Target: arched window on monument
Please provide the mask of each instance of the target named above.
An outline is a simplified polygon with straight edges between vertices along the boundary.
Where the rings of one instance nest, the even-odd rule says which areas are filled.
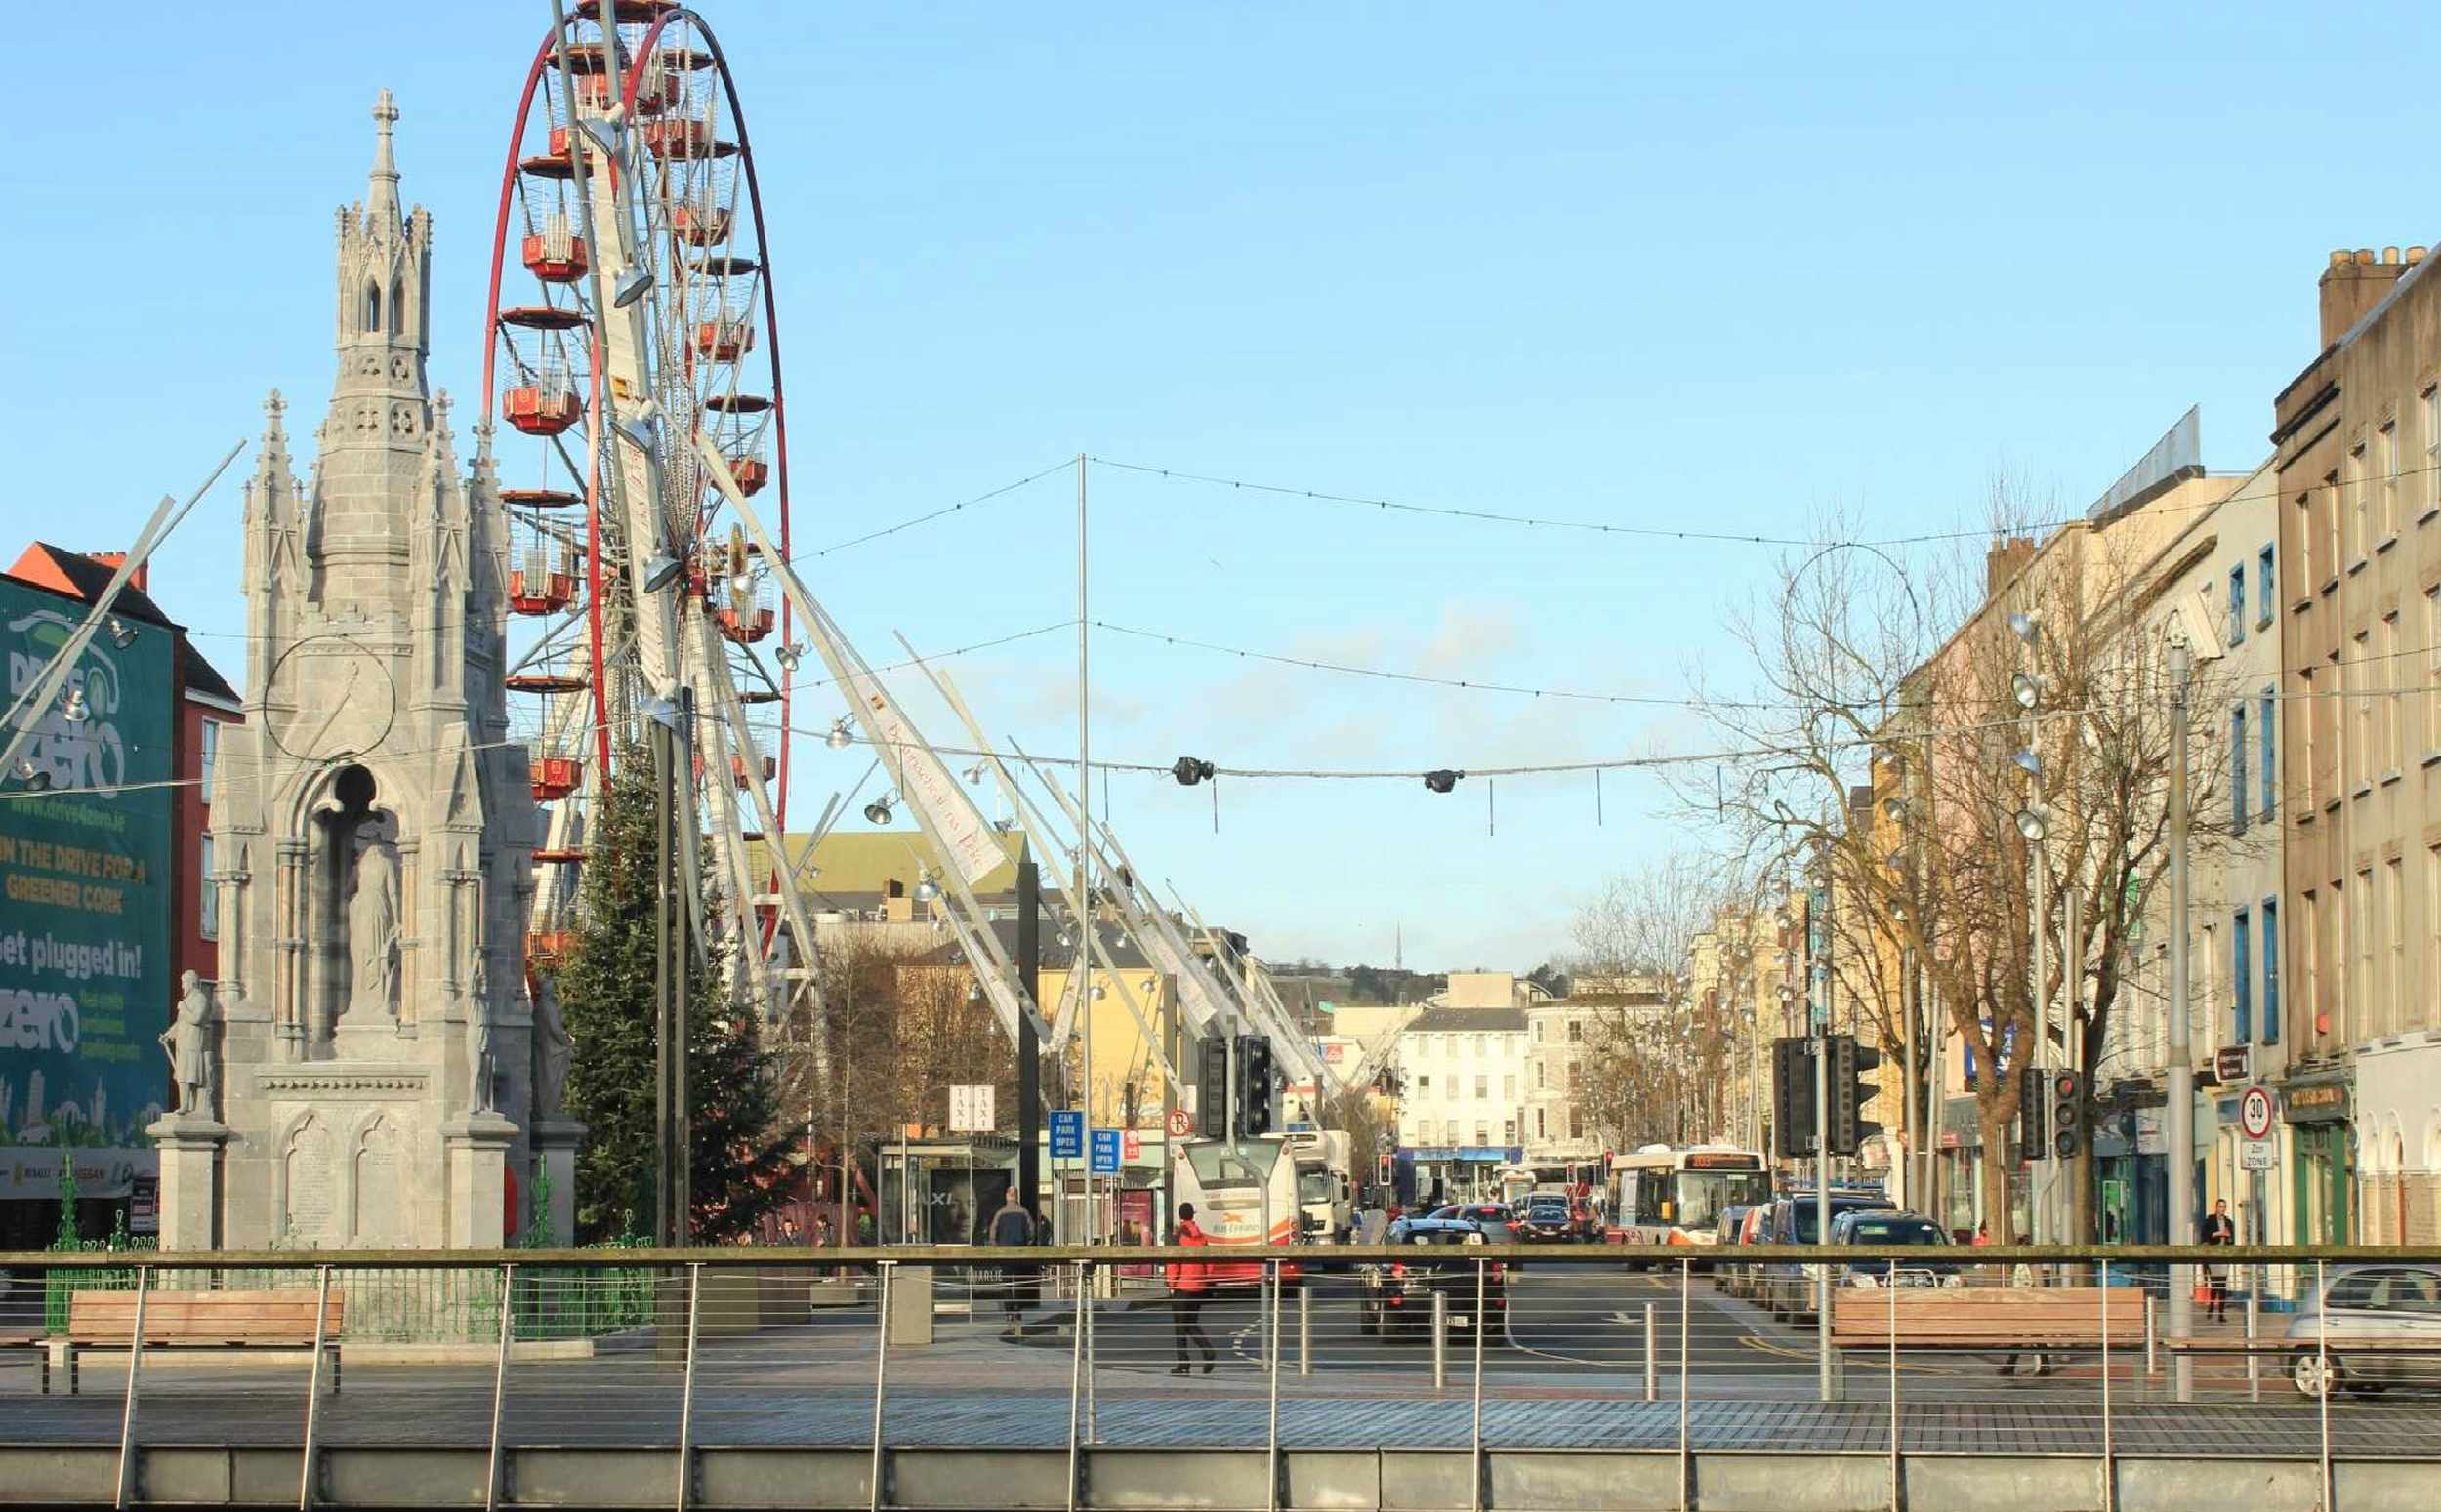
[[[390,318],[390,329],[394,334],[403,333],[406,325],[403,307],[403,278],[393,285],[391,292]]]
[[[365,289],[363,311],[363,329],[368,333],[379,333],[382,329],[382,295],[379,283],[368,280]]]

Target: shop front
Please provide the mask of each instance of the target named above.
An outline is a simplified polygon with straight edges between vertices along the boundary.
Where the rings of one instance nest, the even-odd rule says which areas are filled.
[[[2431,1244],[2441,1237],[2441,1032],[2426,1030],[2364,1046],[2356,1060],[2356,1126],[2358,1130],[2360,1232],[2366,1244]]]
[[[2283,1119],[2291,1133],[2291,1243],[2302,1245],[2353,1243],[2355,1236],[2353,1203],[2354,1159],[2351,1087],[2345,1070],[2326,1067],[2298,1072],[2287,1079],[2280,1088]]]

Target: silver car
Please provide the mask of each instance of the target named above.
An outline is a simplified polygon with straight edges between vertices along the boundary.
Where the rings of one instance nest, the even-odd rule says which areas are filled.
[[[2292,1382],[2302,1395],[2317,1400],[2327,1393],[2356,1389],[2378,1390],[2392,1385],[2441,1386],[2441,1264],[2397,1263],[2356,1265],[2332,1273],[2321,1295],[2306,1302],[2292,1318],[2286,1330]]]

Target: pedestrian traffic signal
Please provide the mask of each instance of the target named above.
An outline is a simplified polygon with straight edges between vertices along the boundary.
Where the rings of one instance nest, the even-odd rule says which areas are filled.
[[[1815,1111],[1812,1042],[1807,1037],[1784,1037],[1774,1040],[1773,1087],[1774,1152],[1779,1159],[1795,1159],[1814,1154]]]
[[[2029,1161],[2048,1158],[2049,1148],[2046,1076],[2039,1068],[2029,1065],[2019,1069],[2018,1135],[2021,1159]]]
[[[1239,1129],[1242,1136],[1252,1138],[1268,1133],[1272,1126],[1273,1071],[1271,1049],[1267,1038],[1247,1035],[1236,1042],[1239,1058]]]
[[[2048,1120],[2051,1148],[2060,1159],[2074,1158],[2084,1147],[2088,1138],[2086,1100],[2084,1096],[2084,1081],[2080,1073],[2060,1070],[2049,1075]]]
[[[1862,1116],[1864,1108],[1878,1092],[1878,1084],[1864,1078],[1882,1062],[1881,1052],[1861,1044],[1853,1034],[1829,1037],[1827,1043],[1830,1055],[1828,1138],[1831,1154],[1852,1158],[1860,1153],[1864,1140],[1882,1131],[1882,1125]]]
[[[1214,1035],[1201,1040],[1199,1047],[1200,1060],[1198,1084],[1197,1128],[1200,1137],[1208,1139],[1227,1139],[1230,1129],[1230,1108],[1229,1087],[1232,1042],[1225,1036]]]

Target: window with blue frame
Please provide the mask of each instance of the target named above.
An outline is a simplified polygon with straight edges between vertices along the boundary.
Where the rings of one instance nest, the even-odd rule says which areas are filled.
[[[2259,552],[2257,565],[2257,628],[2268,628],[2272,623],[2274,612],[2275,574],[2274,569],[2275,552],[2273,546],[2266,544]]]
[[[2267,687],[2260,697],[2257,715],[2260,779],[2260,813],[2267,817],[2277,812],[2277,751],[2275,737],[2275,691]]]
[[[2232,834],[2244,835],[2248,821],[2248,761],[2247,715],[2244,704],[2233,707],[2231,714],[2230,756],[2232,769],[2231,815]]]
[[[2235,993],[2234,1043],[2246,1043],[2251,1037],[2252,1019],[2252,988],[2249,910],[2240,907],[2233,915],[2231,978]]]
[[[2261,901],[2263,976],[2261,1002],[2260,1043],[2268,1045],[2280,1042],[2280,938],[2278,906],[2276,898],[2266,898]]]
[[[2230,570],[2228,596],[2228,622],[2227,640],[2232,645],[2243,643],[2246,632],[2246,601],[2245,569],[2242,563]]]

